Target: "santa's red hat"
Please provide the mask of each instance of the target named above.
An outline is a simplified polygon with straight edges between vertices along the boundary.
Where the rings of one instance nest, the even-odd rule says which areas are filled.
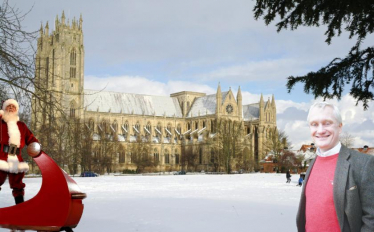
[[[19,110],[19,105],[17,101],[13,99],[9,99],[7,100],[3,103],[2,110],[4,110],[5,112],[6,107],[10,105],[14,105],[16,108],[17,113]]]
[[[9,99],[5,101],[4,100],[2,107],[2,109],[0,111],[0,117],[2,114],[3,116],[6,109],[6,107],[10,105],[14,105],[16,108],[16,113],[18,113],[19,109],[19,105],[17,101],[13,99]]]

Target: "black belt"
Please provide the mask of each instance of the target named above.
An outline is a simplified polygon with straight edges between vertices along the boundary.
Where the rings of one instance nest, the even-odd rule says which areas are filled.
[[[20,148],[15,149],[15,147],[14,146],[4,145],[3,146],[3,152],[8,153],[12,155],[15,155],[20,154]]]

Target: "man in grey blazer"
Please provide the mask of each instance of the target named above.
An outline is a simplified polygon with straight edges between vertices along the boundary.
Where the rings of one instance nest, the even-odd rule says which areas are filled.
[[[341,144],[339,140],[339,135],[342,130],[342,120],[339,109],[334,105],[324,102],[320,102],[311,106],[308,116],[308,122],[310,127],[311,135],[317,147],[317,156],[310,164],[306,174],[303,187],[296,220],[298,231],[316,232],[327,231],[341,231],[346,232],[367,231],[374,232],[374,156],[363,154],[349,149]]]

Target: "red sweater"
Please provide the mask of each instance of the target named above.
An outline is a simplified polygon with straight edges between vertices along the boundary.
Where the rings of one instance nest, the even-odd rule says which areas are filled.
[[[340,232],[340,227],[338,221],[334,204],[333,193],[333,185],[334,175],[338,158],[338,154],[326,157],[320,157],[318,156],[314,164],[306,186],[306,232]]]

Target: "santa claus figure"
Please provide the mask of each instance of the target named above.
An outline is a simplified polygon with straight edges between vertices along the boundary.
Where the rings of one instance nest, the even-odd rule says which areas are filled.
[[[9,182],[16,204],[24,202],[24,191],[25,185],[22,180],[25,174],[29,169],[29,167],[27,163],[23,161],[21,154],[23,147],[32,143],[39,143],[32,133],[28,128],[25,123],[19,121],[18,110],[19,112],[19,105],[17,101],[13,99],[8,99],[3,104],[2,110],[0,110],[1,125],[0,126],[0,190],[7,177],[9,178]]]

